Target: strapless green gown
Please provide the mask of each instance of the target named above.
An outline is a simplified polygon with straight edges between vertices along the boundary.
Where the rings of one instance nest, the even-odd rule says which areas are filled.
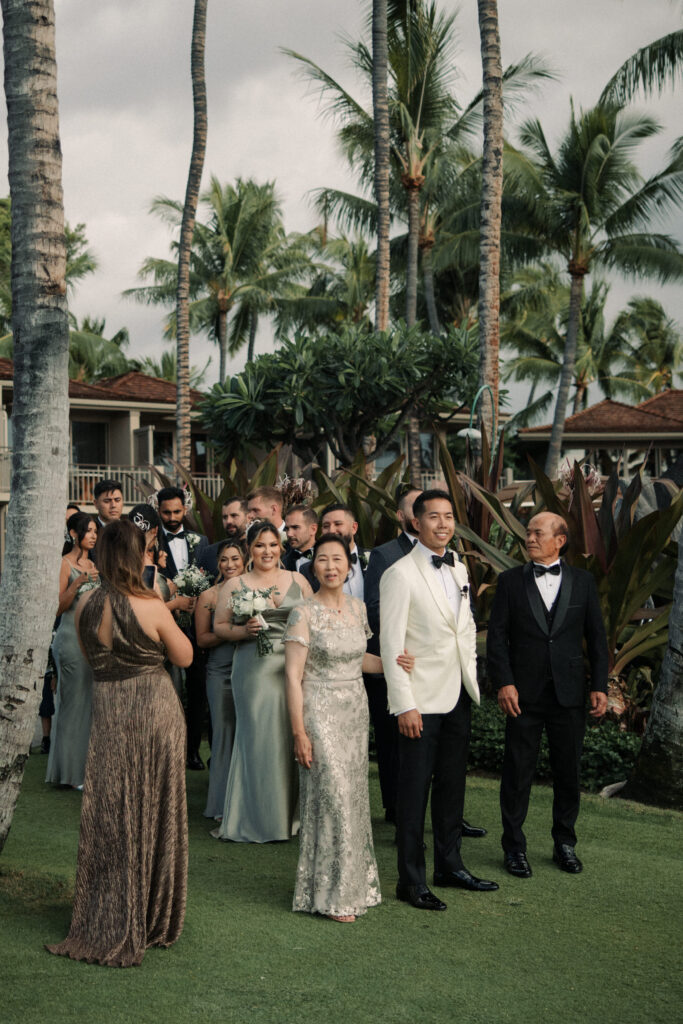
[[[244,641],[236,645],[232,671],[232,686],[236,717],[236,730],[221,826],[212,833],[216,838],[238,842],[262,843],[289,839],[298,827],[298,774],[293,752],[293,743],[286,702],[284,668],[284,645],[282,640],[289,613],[303,598],[297,582],[292,582],[280,607],[266,609],[263,615],[270,627],[268,632],[274,651],[262,657],[258,656],[256,640]]]

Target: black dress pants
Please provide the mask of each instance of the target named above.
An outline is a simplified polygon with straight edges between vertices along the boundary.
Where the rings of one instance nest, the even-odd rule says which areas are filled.
[[[379,674],[364,674],[364,681],[368,702],[370,716],[373,726],[381,792],[383,806],[391,818],[395,815],[398,761],[398,730],[396,718],[388,710],[387,686],[384,676]]]
[[[553,814],[552,836],[556,844],[568,843],[573,846],[576,842],[575,824],[578,816],[580,797],[580,766],[585,726],[585,707],[581,706],[567,708],[558,704],[553,685],[549,680],[535,704],[520,704],[522,714],[516,718],[508,716],[506,720],[505,746],[500,793],[500,800],[503,828],[502,845],[505,852],[526,852],[526,838],[523,831],[543,730],[546,730],[553,781]]]
[[[187,730],[187,741],[188,757],[198,756],[207,710],[206,683],[206,665],[205,652],[197,646],[193,636],[189,636],[193,644],[193,660],[191,665],[185,669],[185,676],[186,698],[185,710]]]
[[[423,714],[423,731],[420,739],[410,739],[398,733],[397,839],[399,884],[407,885],[427,884],[423,840],[425,816],[431,786],[431,811],[434,846],[434,871],[440,873],[462,870],[463,866],[460,854],[466,773],[471,724],[471,700],[463,686],[456,706],[447,714]]]

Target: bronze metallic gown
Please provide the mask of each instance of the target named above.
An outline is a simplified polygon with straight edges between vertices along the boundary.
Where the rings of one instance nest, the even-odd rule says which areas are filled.
[[[182,708],[164,666],[164,647],[144,633],[127,598],[103,584],[87,602],[80,619],[80,636],[93,672],[92,724],[85,776],[73,913],[69,934],[63,942],[46,947],[53,953],[110,966],[139,965],[148,946],[170,946],[182,933],[186,900],[187,856],[187,824],[185,782],[185,722]],[[97,639],[106,600],[111,602],[113,617],[113,640],[111,650]]]

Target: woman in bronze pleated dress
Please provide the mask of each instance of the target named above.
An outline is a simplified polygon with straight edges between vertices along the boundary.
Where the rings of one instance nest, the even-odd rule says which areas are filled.
[[[83,599],[76,625],[93,674],[92,725],[86,766],[72,923],[66,940],[46,948],[53,953],[108,966],[139,965],[148,946],[171,946],[182,932],[186,899],[187,853],[187,824],[185,786],[185,723],[182,708],[163,664],[165,657],[184,668],[192,661],[192,647],[161,600],[142,583],[145,536],[128,520],[117,520],[103,529],[97,546],[101,586]]]

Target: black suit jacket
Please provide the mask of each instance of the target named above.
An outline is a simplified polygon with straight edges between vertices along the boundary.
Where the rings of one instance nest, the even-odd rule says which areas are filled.
[[[406,534],[402,532],[398,537],[372,550],[370,554],[364,581],[364,597],[367,610],[368,620],[373,636],[369,639],[367,647],[369,653],[380,655],[379,643],[380,631],[380,596],[379,587],[381,578],[384,572],[392,565],[410,552],[413,546]]]
[[[503,572],[499,577],[488,626],[487,651],[488,675],[495,688],[513,684],[517,688],[521,703],[533,703],[539,696],[548,678],[552,678],[558,702],[563,707],[575,707],[585,703],[586,685],[583,644],[585,638],[590,669],[590,690],[607,692],[608,654],[606,636],[594,580],[591,574],[563,563],[561,588],[557,599],[552,627],[548,626],[543,602],[534,578],[532,564]]]
[[[296,571],[296,564],[300,557],[301,558],[303,553],[297,549],[290,546],[284,552],[281,560],[283,568],[289,571]],[[312,554],[312,548],[308,549]]]
[[[320,586],[319,582],[313,574],[312,569],[312,562],[309,562],[301,567],[299,571],[310,584],[314,593],[318,591]],[[359,562],[364,580],[366,576],[367,558],[368,554],[367,550],[356,545],[356,552],[359,557]]]
[[[176,576],[178,571],[165,534],[162,528],[159,533],[158,540],[160,549],[166,552],[167,558],[165,569],[160,570],[165,577],[171,580]],[[200,560],[203,556],[205,551],[208,547],[208,541],[206,536],[187,530],[185,534],[192,534],[197,537],[199,537],[199,541],[193,546],[188,545],[188,550],[189,564],[200,564]]]

